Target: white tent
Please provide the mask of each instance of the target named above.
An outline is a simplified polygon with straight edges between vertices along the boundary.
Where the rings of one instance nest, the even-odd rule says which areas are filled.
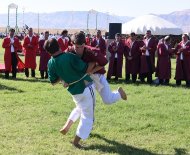
[[[137,34],[145,34],[147,30],[151,30],[152,34],[155,35],[170,35],[168,34],[178,35],[182,34],[182,29],[178,27],[172,23],[167,21],[164,19],[154,15],[145,15],[136,18],[128,22],[123,24],[122,27],[122,33],[125,34],[130,34],[131,32],[135,32]]]

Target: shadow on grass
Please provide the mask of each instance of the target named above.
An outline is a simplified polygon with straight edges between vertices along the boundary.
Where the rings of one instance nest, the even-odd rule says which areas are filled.
[[[85,147],[85,150],[98,150],[102,152],[103,153],[116,153],[120,155],[159,155],[148,151],[144,149],[141,149],[130,146],[123,143],[120,143],[116,141],[107,139],[107,138],[100,136],[102,135],[96,134],[91,134],[91,137],[93,137],[103,140],[107,143],[108,143],[108,145],[104,145],[100,144],[102,145],[96,144],[97,145],[92,145]]]
[[[16,91],[20,93],[23,93],[24,91],[19,89],[13,88],[15,87],[6,86],[2,84],[0,84],[0,90],[5,90],[12,91]]]
[[[175,151],[175,155],[188,155],[189,154],[186,149],[178,148],[174,148]]]
[[[169,83],[169,85],[162,85],[152,82],[154,83],[150,84],[146,82],[136,81],[135,83],[130,80],[126,82],[124,79],[120,79],[116,81],[113,79],[107,81],[109,82],[107,83],[112,84],[124,84],[129,85],[140,86],[145,85],[153,87],[168,87],[179,88],[190,89],[190,87],[188,87],[184,84],[183,86],[183,84],[179,86],[177,86],[177,85],[173,83]]]
[[[27,78],[23,77],[23,78],[18,77],[20,78],[17,77],[16,79],[12,79],[11,77],[8,79],[5,80],[19,81],[33,82],[38,82],[45,83],[49,83],[49,80],[48,79],[34,78],[31,77]],[[4,76],[5,75],[0,74],[0,78],[5,79]]]
[[[49,83],[50,82],[46,79],[36,78],[16,78],[15,81],[21,81],[32,82],[36,83],[35,82],[45,83]]]

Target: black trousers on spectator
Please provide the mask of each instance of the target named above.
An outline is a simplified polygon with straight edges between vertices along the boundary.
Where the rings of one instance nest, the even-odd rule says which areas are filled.
[[[11,53],[12,59],[12,77],[15,78],[16,78],[17,69],[18,61],[16,55],[16,53],[14,52]]]
[[[144,80],[147,76],[147,81],[150,85],[152,82],[152,76],[153,70],[151,62],[150,56],[146,56],[146,61],[148,66],[149,72],[148,73],[144,73],[140,75],[140,79],[142,83],[143,82],[146,80]]]
[[[25,73],[26,77],[29,77],[29,69],[27,68],[25,68]],[[35,77],[35,70],[31,69],[31,77]]]
[[[132,82],[135,83],[137,78],[137,74],[132,74]],[[126,81],[129,81],[130,79],[130,74],[126,74]]]
[[[40,73],[42,79],[46,78],[47,79],[48,78],[48,74],[47,71],[41,70]],[[45,76],[44,78],[44,74],[45,72]]]
[[[15,78],[16,78],[17,68],[18,61],[16,55],[16,53],[14,52],[11,53],[11,57],[12,71],[12,77]],[[5,78],[9,78],[9,71],[5,71]]]
[[[179,86],[181,85],[181,80],[176,80],[176,85]],[[189,87],[190,87],[190,80],[186,80],[186,86]]]

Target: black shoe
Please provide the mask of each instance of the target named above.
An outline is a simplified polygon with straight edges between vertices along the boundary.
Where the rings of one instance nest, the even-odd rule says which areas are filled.
[[[114,80],[117,81],[118,81],[118,77],[115,77]]]
[[[107,80],[111,80],[111,78],[109,77],[107,77]]]

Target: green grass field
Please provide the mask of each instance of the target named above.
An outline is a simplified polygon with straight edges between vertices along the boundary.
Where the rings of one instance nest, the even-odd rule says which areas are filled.
[[[110,85],[112,89],[117,89],[120,85],[125,89],[128,95],[128,102],[121,101],[111,106],[104,105],[99,95],[97,93],[97,100],[95,112],[95,124],[90,136],[87,140],[81,142],[86,146],[86,150],[79,150],[74,148],[70,143],[74,136],[78,122],[75,123],[67,135],[64,136],[59,133],[59,130],[65,122],[71,111],[75,106],[70,95],[67,91],[61,84],[53,87],[47,80],[41,80],[37,71],[37,79],[25,79],[24,73],[18,73],[18,80],[7,80],[3,79],[4,75],[0,74],[0,155],[70,155],[91,155],[108,154],[129,155],[144,155],[169,154],[182,155],[190,153],[190,90],[185,87],[183,82],[181,87],[175,87],[174,75],[173,74],[170,86],[160,86],[141,84],[137,82],[137,84],[125,84],[123,79],[116,83],[112,81]],[[3,63],[3,51],[0,47],[0,63]],[[175,60],[172,60],[172,75],[174,71]]]

